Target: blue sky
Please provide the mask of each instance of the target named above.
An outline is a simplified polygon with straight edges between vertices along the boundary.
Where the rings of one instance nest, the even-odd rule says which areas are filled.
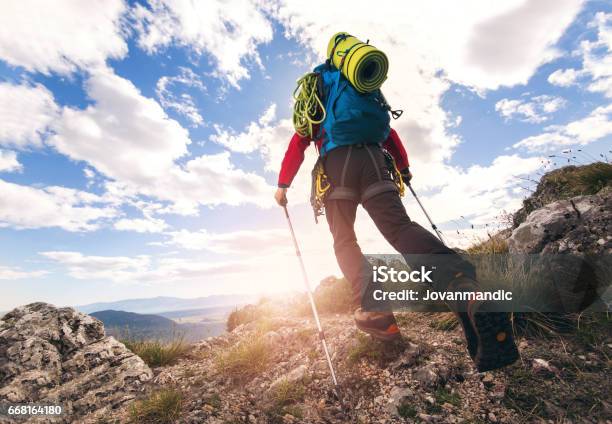
[[[321,4],[276,1],[261,3],[244,0],[197,2],[125,2],[113,0],[86,6],[75,0],[48,5],[24,1],[2,5],[0,43],[0,278],[3,289],[0,311],[38,299],[62,305],[165,294],[188,297],[219,293],[287,291],[301,288],[282,213],[272,203],[277,174],[291,130],[291,97],[296,79],[320,61],[329,36],[340,30],[348,31],[386,51],[390,58],[390,76],[383,89],[394,107],[405,109],[405,115],[394,123],[408,150],[417,188],[441,227],[456,246],[469,243],[497,224],[500,212],[514,210],[533,185],[516,177],[537,178],[549,156],[571,148],[583,164],[612,150],[612,11],[605,1],[470,2],[460,7],[452,3],[403,5],[386,1],[373,11],[366,2],[356,2],[350,15]],[[325,222],[315,226],[307,202],[307,180],[315,152],[311,152],[288,194],[292,212],[313,280],[338,272]],[[356,228],[365,252],[390,251],[362,213]],[[423,218],[411,198],[403,199],[410,215],[423,224]]]

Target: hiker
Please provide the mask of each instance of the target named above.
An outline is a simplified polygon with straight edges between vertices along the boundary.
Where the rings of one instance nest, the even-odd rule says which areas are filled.
[[[336,68],[332,59],[338,44],[338,33],[328,49],[330,60],[314,69],[312,84],[305,80],[317,93],[321,109],[309,120],[314,124],[303,134],[295,133],[290,141],[281,166],[275,198],[278,204],[284,207],[287,203],[287,191],[303,161],[305,150],[313,141],[319,153],[319,159],[315,168],[327,184],[323,201],[326,218],[334,241],[334,250],[340,269],[351,285],[355,307],[354,320],[359,329],[381,340],[392,340],[401,336],[393,312],[366,311],[361,306],[368,289],[371,269],[358,244],[354,229],[357,207],[361,204],[385,238],[406,260],[409,266],[416,256],[423,258],[436,258],[436,263],[441,264],[434,286],[437,291],[478,291],[474,267],[423,227],[410,219],[400,197],[397,181],[399,176],[404,184],[409,184],[412,178],[406,151],[396,131],[390,128],[388,113],[390,109],[379,90],[360,95],[341,73],[342,63]],[[480,303],[455,302],[448,305],[459,319],[465,334],[469,353],[480,371],[495,369],[513,363],[518,356],[507,314],[479,312]],[[304,98],[310,100],[314,97],[309,93]],[[365,113],[355,113],[362,108]]]

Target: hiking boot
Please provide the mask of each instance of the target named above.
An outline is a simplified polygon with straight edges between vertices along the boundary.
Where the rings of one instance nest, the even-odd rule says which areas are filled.
[[[508,313],[502,312],[485,312],[486,303],[475,301],[456,302],[449,305],[459,319],[466,338],[468,351],[479,372],[494,370],[511,364],[518,359],[518,350],[514,341],[512,328]],[[479,291],[479,287],[475,281],[465,277],[459,277],[449,284],[448,291]]]
[[[358,329],[371,335],[375,338],[384,341],[390,341],[399,338],[401,334],[394,316],[392,313],[376,312],[368,312],[364,311],[359,307],[354,313],[355,322]]]

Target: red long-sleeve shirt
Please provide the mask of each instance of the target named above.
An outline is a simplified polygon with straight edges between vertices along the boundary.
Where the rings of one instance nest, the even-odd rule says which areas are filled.
[[[279,187],[289,187],[300,167],[304,159],[304,152],[310,143],[310,139],[294,133],[290,141],[282,162],[281,169],[279,173],[278,184]],[[391,129],[388,137],[382,145],[393,157],[399,170],[403,170],[409,166],[408,156],[406,151],[399,136],[395,130]],[[316,140],[315,143],[319,150],[321,145],[321,140]]]

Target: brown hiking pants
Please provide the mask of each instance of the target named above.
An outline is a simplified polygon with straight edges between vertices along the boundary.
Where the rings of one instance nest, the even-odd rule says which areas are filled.
[[[414,262],[415,255],[421,255],[425,258],[435,255],[437,264],[444,263],[443,269],[439,273],[442,277],[434,281],[434,289],[444,290],[452,278],[460,272],[471,278],[475,278],[475,273],[472,265],[442,243],[431,233],[409,218],[385,162],[384,154],[378,145],[356,145],[336,148],[327,154],[324,161],[325,171],[334,189],[326,201],[325,206],[327,220],[334,240],[334,250],[340,269],[351,285],[355,306],[359,306],[371,280],[372,269],[360,249],[354,229],[357,207],[361,203],[372,219],[380,232],[396,251],[403,255],[409,265],[418,266]],[[418,265],[425,264],[422,259]]]

